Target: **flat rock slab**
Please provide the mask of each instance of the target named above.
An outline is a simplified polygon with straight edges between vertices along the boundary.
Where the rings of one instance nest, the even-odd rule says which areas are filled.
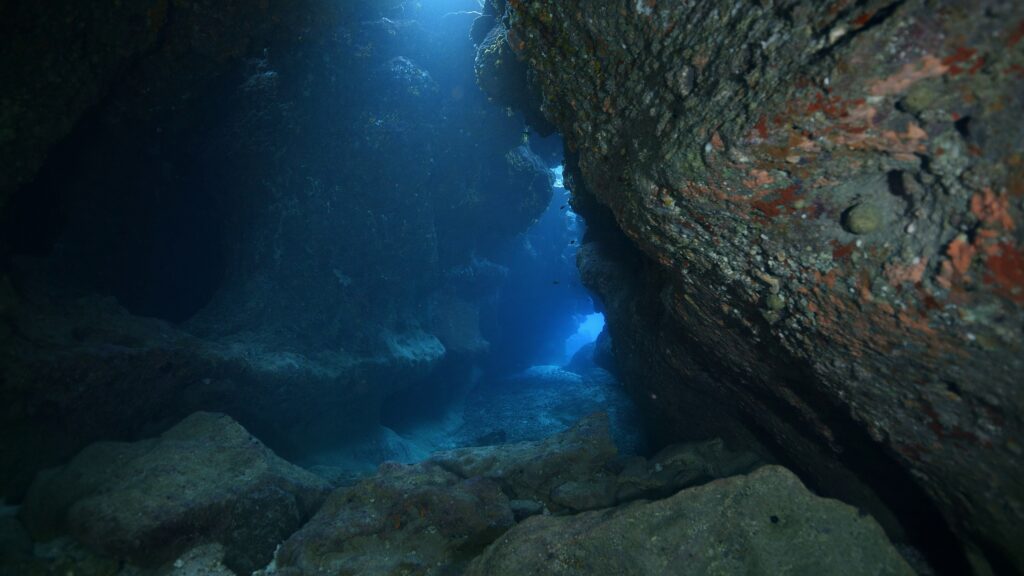
[[[600,576],[657,575],[813,574],[818,575],[910,575],[914,574],[885,536],[878,524],[870,517],[841,502],[815,496],[787,469],[768,465],[747,476],[737,476],[679,492],[670,498],[652,502],[638,502],[612,509],[562,516],[533,516],[503,535],[469,566],[467,576],[527,575],[531,574]]]
[[[47,539],[65,532],[99,552],[150,567],[168,561],[197,544],[218,543],[224,546],[226,566],[245,574],[270,562],[276,546],[312,516],[329,492],[327,484],[316,476],[281,459],[228,416],[201,412],[191,415],[157,438],[133,443],[106,442],[89,445],[67,465],[40,473],[31,487],[20,517],[36,539]]]

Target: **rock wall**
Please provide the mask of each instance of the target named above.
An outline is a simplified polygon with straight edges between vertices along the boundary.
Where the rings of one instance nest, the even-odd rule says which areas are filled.
[[[891,509],[910,538],[926,539],[942,570],[983,573],[1024,571],[1020,434],[1024,400],[1020,386],[1024,289],[1021,222],[1024,179],[1022,124],[1017,119],[1024,87],[1024,6],[1016,2],[721,0],[703,2],[512,0],[492,34],[527,67],[515,92],[491,81],[494,98],[521,103],[521,91],[538,91],[545,118],[559,128],[578,164],[575,190],[580,211],[597,223],[580,263],[593,288],[605,296],[615,352],[637,395],[674,435],[716,435],[762,446],[801,471],[820,491],[841,495],[883,517]],[[946,525],[964,547],[963,556],[952,545]]]

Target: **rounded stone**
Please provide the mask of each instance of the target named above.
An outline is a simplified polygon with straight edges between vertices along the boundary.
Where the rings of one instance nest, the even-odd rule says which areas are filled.
[[[855,234],[866,234],[874,231],[879,228],[882,222],[882,214],[880,209],[872,203],[861,203],[853,206],[845,211],[842,221],[843,227],[849,232]]]

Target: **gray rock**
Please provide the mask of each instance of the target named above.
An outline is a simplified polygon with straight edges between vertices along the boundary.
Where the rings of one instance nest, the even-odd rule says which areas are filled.
[[[314,518],[284,543],[276,557],[276,568],[283,574],[451,574],[515,523],[508,500],[495,482],[479,478],[463,479],[430,462],[413,465],[390,463],[382,465],[378,474],[352,487],[335,491]]]
[[[282,460],[226,415],[195,413],[155,439],[132,443],[97,443],[86,448],[66,466],[41,473],[31,487],[20,516],[35,539],[48,539],[64,531],[97,551],[150,567],[172,560],[195,545],[217,542],[225,548],[225,564],[236,571],[249,572],[269,562],[277,544],[299,527],[316,511],[330,489],[323,480]]]
[[[436,454],[429,460],[462,478],[482,477],[495,481],[510,498],[535,500],[545,503],[552,511],[581,510],[610,505],[615,499],[597,495],[604,489],[599,485],[614,478],[610,466],[618,453],[610,435],[608,416],[600,413],[584,419],[572,428],[542,441],[517,443],[502,446],[465,448]],[[590,482],[594,485],[585,485],[580,482]]]
[[[153,576],[234,576],[235,573],[228,569],[224,564],[225,551],[220,544],[208,544],[197,547],[186,552],[172,562],[154,571]]]
[[[880,209],[874,204],[870,202],[864,202],[855,205],[848,209],[843,218],[843,226],[851,233],[860,235],[870,233],[878,229],[882,222],[882,215]]]
[[[543,503],[533,500],[518,499],[510,501],[510,508],[513,513],[515,520],[518,522],[532,516],[544,513],[545,507]]]
[[[591,480],[580,481],[570,480],[554,488],[550,496],[552,502],[561,507],[571,510],[590,510],[608,507],[614,505],[616,501],[616,481],[613,476],[605,475],[600,475]]]
[[[745,452],[734,452],[728,449],[723,441],[717,439],[704,442],[672,445],[663,449],[647,462],[641,458],[630,458],[617,478],[617,501],[624,502],[641,498],[660,498],[668,496],[681,489],[698,485],[716,479],[749,472],[762,463],[758,456]]]
[[[653,502],[639,502],[608,510],[587,512],[571,516],[536,516],[526,520],[500,538],[469,566],[467,576],[496,576],[530,574],[607,576],[676,574],[681,575],[790,574],[841,575],[907,575],[914,574],[873,519],[838,501],[821,498],[811,494],[789,470],[769,465],[749,475],[720,480],[681,492],[670,498]]]

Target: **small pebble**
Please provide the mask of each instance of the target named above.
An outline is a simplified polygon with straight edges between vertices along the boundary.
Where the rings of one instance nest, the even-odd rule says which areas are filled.
[[[878,207],[870,203],[860,203],[850,208],[845,212],[842,223],[844,228],[849,232],[856,234],[866,234],[875,231],[881,225],[882,219],[882,214]]]

